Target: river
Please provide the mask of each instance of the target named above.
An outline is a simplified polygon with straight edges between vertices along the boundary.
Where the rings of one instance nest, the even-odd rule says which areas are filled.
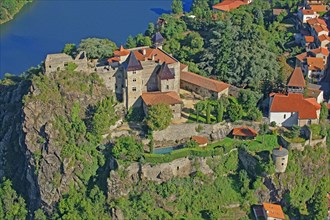
[[[56,53],[61,51],[66,43],[74,43],[78,44],[81,39],[91,37],[108,38],[118,44],[116,45],[124,44],[129,35],[135,35],[142,32],[146,29],[149,22],[155,22],[158,17],[163,13],[169,13],[172,0],[36,0],[35,2],[27,5],[22,10],[13,20],[0,26],[0,80],[6,72],[18,75],[32,66],[35,66],[42,62],[48,53]],[[191,0],[184,0],[185,9],[188,9]]]

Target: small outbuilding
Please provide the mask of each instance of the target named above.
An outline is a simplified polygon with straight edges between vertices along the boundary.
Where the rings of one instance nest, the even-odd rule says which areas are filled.
[[[192,137],[191,139],[197,143],[200,147],[206,147],[208,143],[208,139],[206,137],[198,136],[192,136]]]
[[[246,126],[241,126],[243,127],[238,127],[233,129],[232,132],[232,136],[236,139],[245,139],[243,140],[253,139],[258,135],[257,131],[251,128]]]

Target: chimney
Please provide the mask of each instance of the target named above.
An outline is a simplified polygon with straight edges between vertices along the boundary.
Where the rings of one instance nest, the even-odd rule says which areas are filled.
[[[142,53],[145,57],[146,53],[146,49],[142,49]]]
[[[279,148],[279,149],[281,152],[283,148],[282,147],[281,145]]]
[[[153,54],[152,57],[152,61],[156,60],[155,59],[155,54]]]

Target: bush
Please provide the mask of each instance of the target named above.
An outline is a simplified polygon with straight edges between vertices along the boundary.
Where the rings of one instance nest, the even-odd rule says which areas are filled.
[[[127,121],[138,122],[144,121],[143,120],[145,116],[145,114],[142,108],[135,107],[133,108],[134,107],[130,108],[126,117]]]
[[[112,150],[113,155],[118,159],[124,159],[132,161],[137,161],[141,158],[143,151],[143,147],[142,143],[137,141],[132,137],[121,137],[116,140],[116,144],[114,146]]]
[[[272,121],[270,124],[271,127],[276,127],[277,125],[275,121]]]

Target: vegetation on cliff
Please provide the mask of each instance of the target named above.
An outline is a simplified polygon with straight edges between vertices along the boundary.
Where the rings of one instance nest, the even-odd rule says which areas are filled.
[[[20,11],[23,6],[29,2],[33,1],[31,0],[4,0],[0,2],[0,24],[4,23],[12,19],[13,19],[14,15]]]

